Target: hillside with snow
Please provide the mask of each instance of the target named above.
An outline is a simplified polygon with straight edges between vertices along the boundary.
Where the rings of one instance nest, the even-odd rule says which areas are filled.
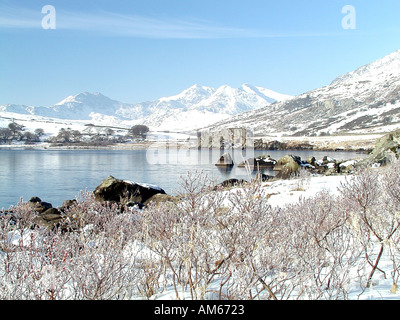
[[[232,88],[226,85],[216,89],[210,87],[195,85],[176,95],[161,98],[154,101],[133,104],[123,103],[109,98],[99,93],[91,93],[85,92],[68,97],[54,105],[45,107],[41,106],[7,105],[0,106],[0,117],[4,118],[23,119],[35,122],[58,122],[67,120],[66,124],[81,121],[98,125],[115,125],[128,127],[137,124],[143,124],[149,126],[151,130],[163,131],[180,131],[197,129],[231,117],[240,113],[257,109],[276,102],[286,100],[293,97],[262,88],[245,84],[238,88]]]
[[[330,85],[302,94],[292,99],[266,106],[262,108],[243,113],[212,126],[213,130],[229,127],[245,127],[253,130],[256,135],[263,136],[322,136],[328,134],[364,134],[388,132],[400,128],[400,50],[399,50],[381,59],[334,79]]]

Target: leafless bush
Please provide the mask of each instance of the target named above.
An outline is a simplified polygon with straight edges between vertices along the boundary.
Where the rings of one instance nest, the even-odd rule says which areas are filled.
[[[349,217],[352,226],[362,244],[364,249],[365,259],[371,269],[368,275],[364,274],[365,287],[372,286],[372,278],[377,270],[386,278],[386,273],[380,268],[379,264],[386,248],[389,248],[390,259],[391,257],[394,267],[392,275],[395,286],[398,278],[399,255],[398,257],[400,230],[399,231],[400,223],[399,184],[399,163],[392,166],[381,169],[364,169],[343,185],[341,191],[344,203],[349,213]]]
[[[165,272],[163,276],[166,282],[174,287],[175,293],[177,299],[183,298],[185,292],[189,290],[191,299],[204,298],[205,290],[215,275],[215,264],[218,259],[216,255],[220,249],[214,250],[213,241],[214,228],[217,224],[212,217],[219,214],[222,206],[223,197],[217,192],[211,192],[212,185],[206,176],[197,173],[187,175],[182,182],[183,190],[179,204],[165,203],[150,206],[142,213],[142,238],[148,247],[161,257]]]
[[[129,245],[135,238],[137,234],[136,226],[130,214],[123,215],[109,207],[100,207],[89,197],[70,209],[70,213],[78,212],[86,213],[75,227],[74,232],[64,232],[65,228],[50,230],[37,228],[28,230],[25,223],[13,225],[11,218],[7,215],[1,216],[0,232],[1,238],[1,254],[0,261],[1,265],[0,298],[5,299],[44,299],[48,300],[63,299],[123,299],[131,296],[131,291],[137,274],[135,252]],[[21,204],[14,210],[20,217],[29,216],[26,204]],[[88,219],[84,222],[91,223],[83,225],[83,219]]]
[[[218,221],[223,227],[218,233],[219,242],[221,247],[225,248],[226,254],[229,259],[225,259],[226,268],[231,276],[231,280],[225,284],[226,290],[230,298],[241,299],[250,299],[265,289],[270,289],[267,284],[262,282],[263,272],[267,266],[262,265],[260,271],[260,251],[265,250],[270,252],[269,248],[274,240],[274,234],[276,230],[276,224],[275,217],[263,194],[263,187],[258,183],[254,183],[246,187],[238,189],[234,192],[229,193],[228,197],[230,210],[222,217],[218,217]],[[266,295],[273,295],[272,290]]]
[[[13,211],[13,215],[0,213],[0,299],[108,299],[153,298],[173,288],[175,299],[347,299],[357,281],[363,290],[370,286],[376,273],[392,278],[395,292],[400,272],[400,201],[399,190],[400,164],[377,170],[364,170],[350,178],[341,187],[337,196],[324,191],[279,208],[270,208],[266,189],[260,181],[227,190],[213,188],[214,184],[201,172],[190,173],[181,180],[182,191],[178,202],[151,203],[141,211],[128,209],[115,204],[102,204],[96,201],[91,193],[82,193],[79,201],[65,212],[65,223],[51,231],[40,228],[32,223],[36,216],[31,206],[21,202]],[[390,260],[393,268],[384,271],[380,264],[384,253]]]
[[[357,242],[348,223],[348,218],[346,210],[339,206],[340,199],[324,191],[311,198],[300,200],[298,204],[290,206],[286,217],[290,220],[286,223],[289,227],[288,240],[291,244],[290,249],[295,260],[294,271],[299,277],[298,287],[296,292],[297,298],[316,299],[345,299],[348,293],[351,274],[350,270],[357,264],[361,253]]]

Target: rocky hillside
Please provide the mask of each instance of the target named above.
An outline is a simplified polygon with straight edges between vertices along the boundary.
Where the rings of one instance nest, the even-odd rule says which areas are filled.
[[[289,100],[272,104],[263,108],[241,114],[212,126],[211,129],[215,130],[228,127],[245,127],[253,130],[255,134],[260,136],[275,135],[298,136],[320,136],[332,134],[379,133],[392,131],[400,127],[400,50],[399,50],[379,60],[337,78],[329,85],[303,94]]]

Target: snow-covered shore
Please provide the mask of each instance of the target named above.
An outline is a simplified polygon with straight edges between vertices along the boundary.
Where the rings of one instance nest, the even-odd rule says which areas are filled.
[[[350,183],[356,176],[351,175],[321,176],[304,175],[299,178],[295,178],[288,180],[280,180],[269,182],[265,182],[254,189],[246,190],[247,187],[237,187],[221,190],[214,193],[209,200],[221,201],[219,205],[234,205],[233,211],[228,215],[235,219],[234,211],[244,209],[249,205],[258,206],[257,199],[268,199],[266,203],[262,204],[261,211],[264,205],[269,205],[274,208],[290,208],[291,205],[295,205],[306,199],[312,199],[318,196],[319,193],[324,192],[333,197],[340,195],[339,189],[343,187],[343,184]],[[400,293],[398,289],[395,293],[392,288],[393,283],[390,275],[393,269],[393,262],[390,258],[387,247],[379,264],[379,271],[374,276],[370,286],[367,288],[360,286],[360,276],[357,270],[349,269],[350,274],[341,276],[346,277],[347,295],[347,299],[354,300],[400,300]],[[152,281],[150,277],[156,275],[145,272],[161,272],[156,266],[163,260],[159,253],[163,254],[162,247],[157,248],[160,244],[153,238],[149,243],[136,240],[124,248],[129,251],[124,253],[124,256],[134,258],[135,263],[131,260],[132,268],[137,267],[149,259],[153,261],[154,265],[147,265],[141,284],[150,284],[142,281]],[[135,289],[128,295],[129,299],[140,300],[146,298],[152,300],[176,300],[178,291],[179,299],[193,299],[193,292],[188,284],[178,290],[175,286],[177,279],[171,278],[172,274],[164,273],[158,279],[161,287],[153,283],[155,291],[147,292],[148,296],[146,297],[142,295]],[[198,296],[204,299],[217,299],[221,290],[227,294],[220,284],[224,282],[223,273],[216,272],[213,281],[209,282],[207,287],[193,285],[199,292],[205,290],[206,294]],[[31,243],[32,239],[38,239],[33,230],[27,230],[23,233],[13,231],[9,231],[6,238],[8,243],[17,247],[21,246],[22,242],[26,247]],[[91,224],[84,228],[84,232],[80,237],[88,241],[87,246],[95,252],[102,250],[100,245],[103,241],[99,234],[93,233],[97,229],[95,225]],[[153,212],[143,216],[144,221],[148,221],[154,219],[153,223],[157,223],[156,228],[162,227],[160,230],[164,230],[163,221],[169,221],[167,212],[159,212],[155,208]],[[215,245],[221,245],[217,239],[222,236],[215,234],[215,240],[212,235],[215,231],[210,229],[208,237],[213,241],[208,243],[209,249],[223,252],[225,249],[213,247]],[[182,243],[175,243],[170,237],[164,240],[178,246],[178,250],[184,250],[178,256],[182,254],[190,254],[186,249],[188,239],[185,235]],[[43,278],[41,284],[47,284],[49,277],[56,277],[51,272],[52,269],[45,268],[51,273],[43,273]],[[205,208],[201,209],[200,207],[195,210],[213,210],[213,204],[209,205],[205,204]],[[244,221],[243,228],[251,226],[246,224],[245,220],[249,218],[248,213],[243,213],[243,217]],[[196,232],[191,226],[188,230],[177,227],[177,232],[184,231]],[[102,256],[106,259],[112,259],[111,255],[106,257],[106,253],[101,251],[98,257]],[[0,259],[2,260],[6,259],[6,255],[1,252]],[[236,268],[229,270],[228,274],[235,274]],[[266,298],[269,294],[262,293],[259,298]],[[231,281],[232,288],[236,286],[234,277]],[[222,221],[229,221],[230,217],[221,217]],[[63,298],[70,298],[74,295],[67,293]],[[231,236],[235,236],[235,227],[227,233],[233,232]],[[239,233],[249,231],[246,229],[237,229]],[[192,268],[202,268],[205,266],[197,265]],[[240,203],[236,203],[233,199],[241,199]],[[152,231],[149,232],[155,232],[156,237],[160,236],[156,230]],[[193,234],[192,242],[198,235]],[[87,204],[83,204],[81,208],[87,208]],[[312,243],[304,243],[305,248]],[[253,291],[253,295],[258,296],[257,291]],[[258,263],[256,257],[254,257],[254,263]],[[151,243],[157,247],[150,248]],[[254,226],[258,231],[260,226]],[[54,254],[58,251],[55,247],[51,250],[56,250]],[[202,263],[200,258],[196,263]],[[223,241],[230,241],[228,237]],[[297,288],[293,294],[297,295]],[[196,247],[196,242],[191,244]],[[104,264],[110,262],[104,260]],[[381,245],[376,243],[377,248]],[[180,239],[176,237],[176,242]],[[166,255],[171,253],[164,252]],[[95,211],[99,209],[90,209]],[[126,284],[130,286],[135,284]],[[156,290],[157,287],[162,289]],[[333,208],[325,208],[331,210]],[[89,238],[93,235],[93,239]],[[114,250],[113,246],[110,250]],[[177,257],[173,255],[169,257]],[[208,263],[205,259],[204,263]]]

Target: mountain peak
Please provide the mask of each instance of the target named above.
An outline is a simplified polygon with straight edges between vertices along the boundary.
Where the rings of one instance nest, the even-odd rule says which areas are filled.
[[[101,104],[99,105],[107,104],[109,105],[115,102],[115,101],[109,98],[98,92],[89,93],[91,92],[89,92],[85,91],[78,94],[69,96],[61,101],[55,104],[55,106],[57,106],[69,104],[79,104],[92,105]]]
[[[282,135],[291,136],[314,136],[338,133],[342,134],[377,133],[396,130],[400,125],[400,117],[399,113],[400,103],[400,49],[380,59],[337,78],[329,85],[302,94],[289,100],[278,103],[272,108],[265,107],[255,111],[245,112],[210,126],[214,130],[229,127],[239,127],[244,124],[260,136]],[[261,92],[271,97],[264,89],[255,87]]]
[[[85,91],[75,95],[68,96],[63,100],[51,106],[38,108],[34,107],[31,111],[22,106],[20,110],[31,114],[61,119],[76,120],[100,121],[109,123],[115,121],[119,123],[124,122],[131,124],[145,124],[154,129],[175,130],[186,130],[202,128],[221,120],[225,119],[242,112],[257,109],[276,101],[276,97],[268,98],[266,92],[273,92],[266,89],[252,86],[248,84],[244,85],[239,88],[233,88],[228,85],[222,85],[217,89],[199,84],[195,84],[175,95],[141,103],[127,104],[113,100],[98,92],[89,92]]]
[[[390,76],[400,76],[400,49],[384,57],[373,62],[360,67],[353,71],[340,76],[333,80],[331,85],[335,85],[341,83],[347,82],[362,81],[373,81],[378,80],[383,77]]]

